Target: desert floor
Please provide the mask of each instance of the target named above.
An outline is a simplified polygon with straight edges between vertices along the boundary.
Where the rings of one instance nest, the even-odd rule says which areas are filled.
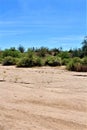
[[[65,67],[58,67],[54,68],[50,67],[32,68],[17,68],[14,66],[7,67],[3,66],[0,66],[0,130],[87,130],[87,73],[71,72],[68,71],[63,68]]]

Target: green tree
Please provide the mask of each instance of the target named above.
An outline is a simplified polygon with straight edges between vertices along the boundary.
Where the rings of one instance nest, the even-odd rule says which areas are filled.
[[[18,50],[22,53],[24,53],[25,49],[22,45],[19,45]]]
[[[83,47],[82,45],[82,51],[85,57],[86,55],[87,57],[87,36],[86,36],[83,41],[82,43]]]
[[[49,51],[48,48],[44,47],[41,47],[41,48],[37,50],[37,52],[38,56],[43,57],[47,56],[45,55],[48,54]]]

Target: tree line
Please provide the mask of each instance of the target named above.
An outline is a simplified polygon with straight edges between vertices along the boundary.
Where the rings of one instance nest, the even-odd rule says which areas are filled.
[[[16,65],[16,67],[26,67],[43,66],[58,66],[65,65],[68,70],[75,71],[83,71],[83,72],[87,71],[87,35],[82,42],[82,47],[80,48],[67,50],[67,51],[62,50],[62,48],[56,48],[50,49],[46,47],[34,48],[35,47],[29,48],[26,50],[25,49],[21,44],[17,49],[14,47],[8,48],[10,49],[0,50],[0,63],[3,65]]]

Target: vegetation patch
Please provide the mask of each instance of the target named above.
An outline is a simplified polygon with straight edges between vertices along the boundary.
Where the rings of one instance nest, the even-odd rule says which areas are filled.
[[[24,47],[20,45],[17,50],[15,47],[11,47],[10,49],[0,50],[0,63],[3,65],[16,65],[16,67],[27,67],[44,66],[55,66],[53,67],[58,66],[65,65],[67,70],[72,71],[83,72],[87,72],[87,38],[85,39],[84,39],[82,43],[82,47],[77,49],[73,49],[73,50],[71,49],[67,51],[62,50],[62,48],[56,48],[50,49],[46,47],[36,48],[32,47],[34,48],[28,48],[26,52]]]
[[[6,66],[12,65],[16,65],[16,59],[10,56],[8,56],[4,58],[2,62],[2,65],[5,65],[3,66],[8,65]]]
[[[47,59],[45,63],[45,65],[54,66],[60,66],[62,62],[61,63],[61,58],[56,56],[54,57],[55,56],[50,56],[48,57],[47,58]]]

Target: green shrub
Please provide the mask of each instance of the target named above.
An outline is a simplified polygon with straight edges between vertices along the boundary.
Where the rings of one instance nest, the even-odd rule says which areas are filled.
[[[67,69],[71,71],[80,71],[81,69],[81,64],[79,63],[75,63],[73,61],[69,62],[69,64],[67,65]]]
[[[31,58],[25,57],[24,57],[20,59],[19,60],[17,63],[17,67],[33,67],[34,66],[34,62]]]
[[[87,66],[87,57],[84,57],[82,60],[82,64]]]
[[[73,70],[79,72],[82,71],[82,64],[78,62],[78,64],[77,62],[74,66],[75,70]]]
[[[49,53],[49,49],[45,47],[40,47],[42,48],[37,49],[37,55],[40,57],[44,57]]]
[[[79,57],[76,57],[72,58],[73,62],[76,63],[81,63],[82,62],[80,58]]]
[[[0,64],[1,64],[3,60],[0,56]]]
[[[17,67],[30,67],[39,66],[43,66],[44,64],[42,59],[38,57],[30,57],[32,58],[26,57],[24,57],[20,59],[19,60],[17,63]]]
[[[41,59],[43,58],[37,57],[36,60],[36,66],[43,66],[44,64],[43,60]]]
[[[87,72],[87,68],[86,59],[83,59],[83,61],[79,58],[73,58],[67,65],[67,69],[71,71],[83,72]]]
[[[60,59],[67,59],[71,57],[70,53],[66,51],[62,52],[61,52],[57,55],[60,57],[62,58]]]
[[[11,49],[7,49],[3,51],[2,56],[3,58],[8,56],[15,57],[15,58],[20,57],[20,52],[19,51],[12,48]]]
[[[75,65],[73,61],[70,61],[67,65],[67,67],[66,68],[71,71],[75,71],[75,66],[73,65]]]
[[[45,65],[54,66],[60,66],[61,64],[61,58],[59,57],[49,56],[46,61],[45,64]]]
[[[32,67],[36,65],[36,57],[32,49],[28,49],[28,51],[24,54],[23,54],[25,57],[20,58],[18,62],[17,63],[17,67]]]
[[[66,58],[62,59],[62,65],[66,65],[72,60],[69,58]]]
[[[34,51],[33,50],[29,48],[27,52],[27,57],[32,59],[35,55]]]
[[[15,65],[16,63],[16,59],[10,56],[8,56],[4,58],[2,62],[2,65]]]

